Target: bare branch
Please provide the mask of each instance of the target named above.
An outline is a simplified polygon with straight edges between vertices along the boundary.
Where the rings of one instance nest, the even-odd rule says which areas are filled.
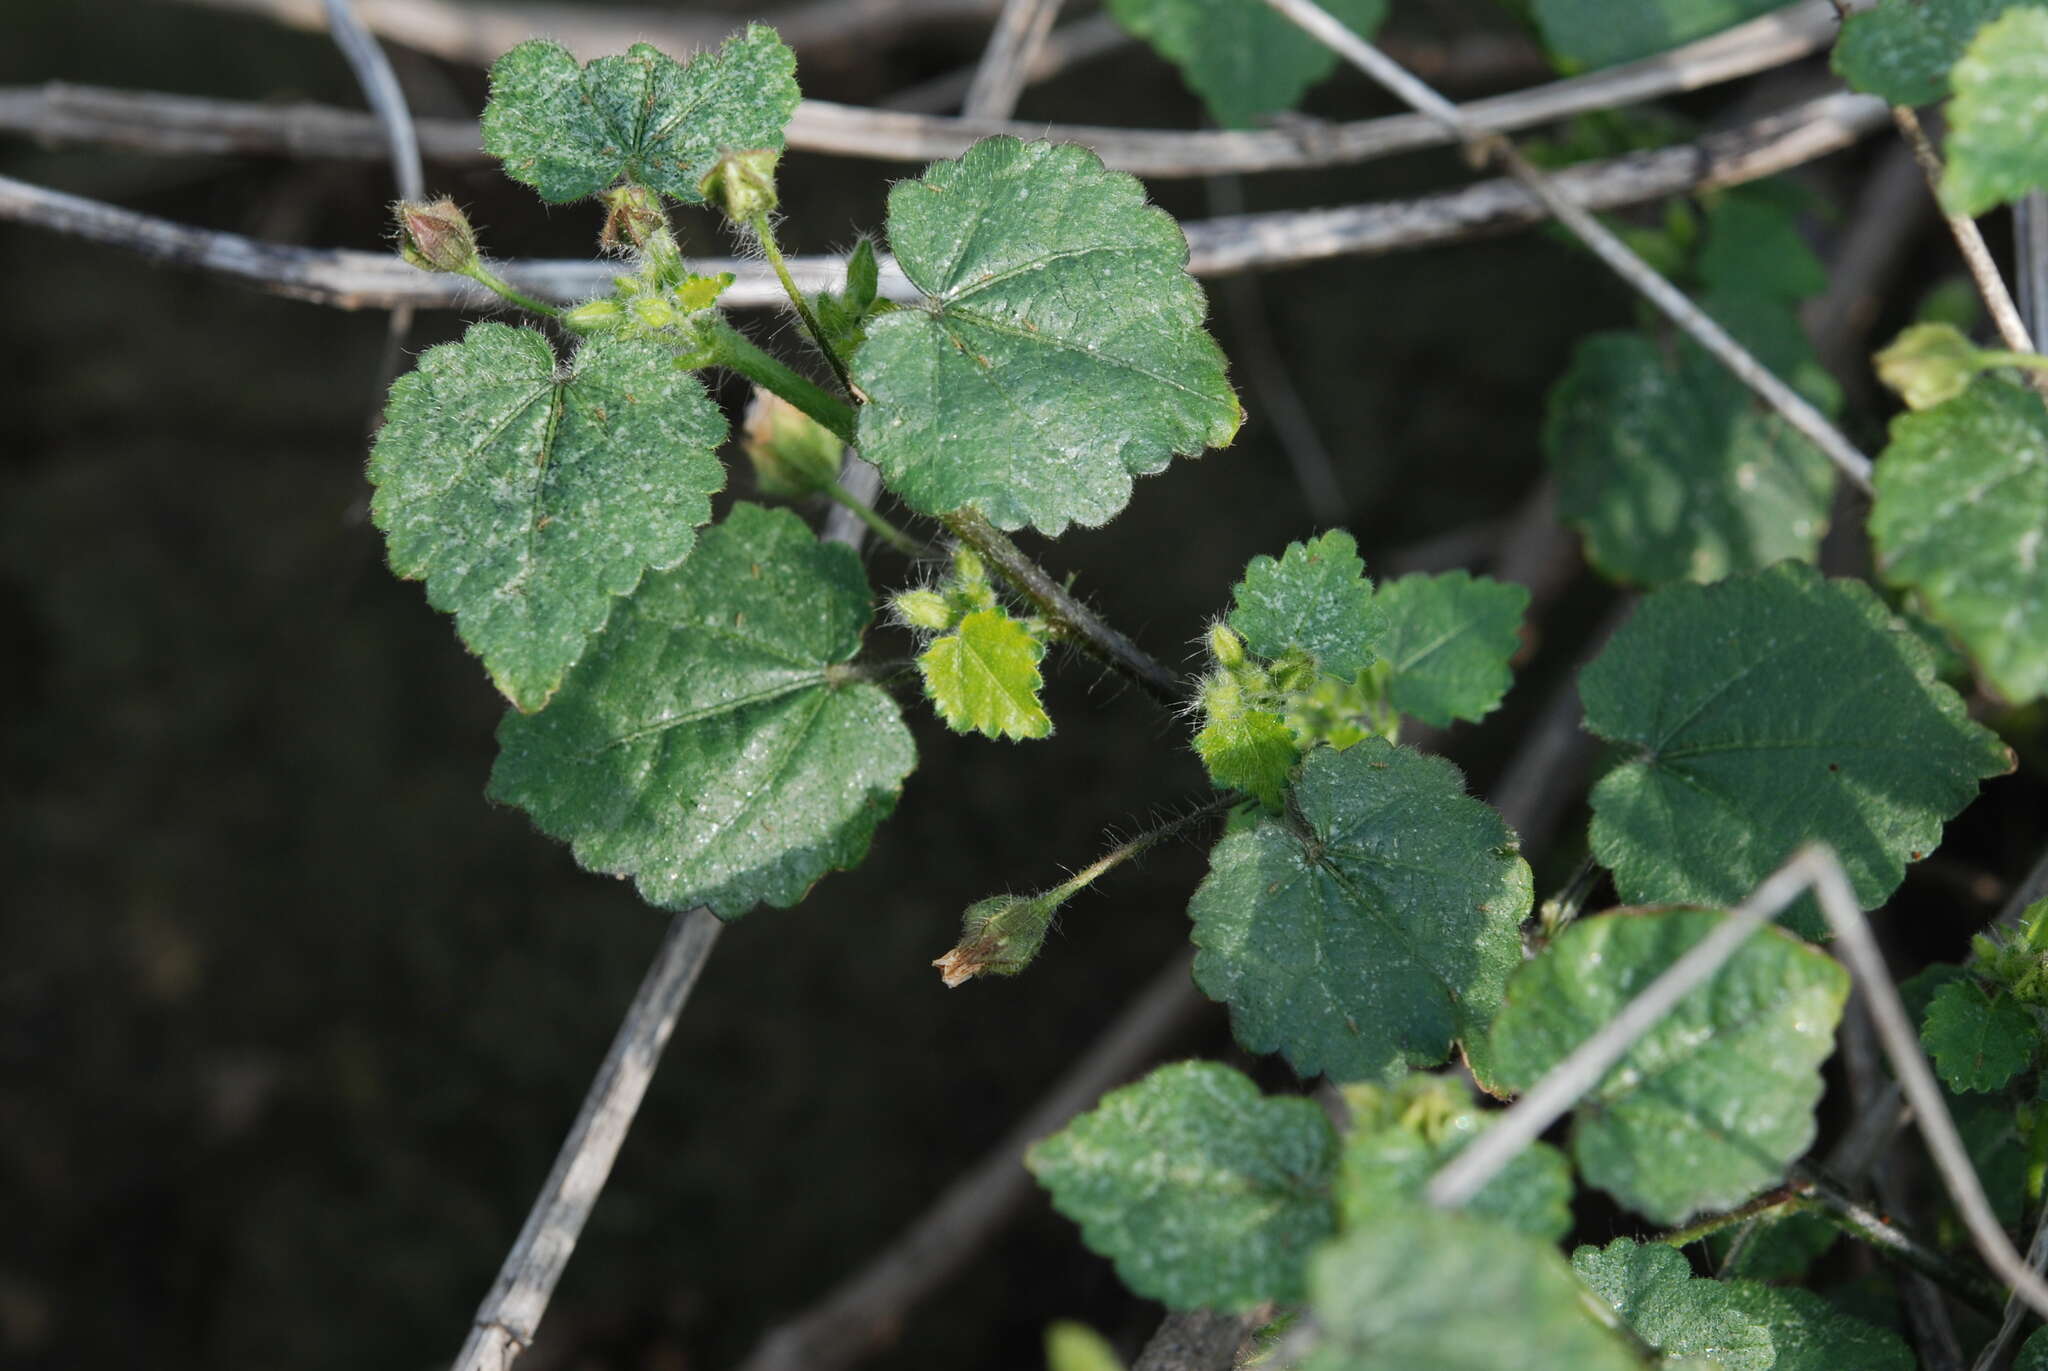
[[[1160,178],[1345,165],[1459,141],[1428,116],[1409,114],[1336,125],[1297,120],[1282,128],[1252,131],[1141,130],[945,117],[808,100],[799,107],[787,133],[792,150],[913,163],[958,156],[977,139],[996,134],[1082,143],[1096,150],[1111,167]],[[379,155],[378,134],[369,119],[311,106],[270,107],[174,96],[138,96],[74,86],[0,89],[0,127],[54,141],[107,141],[141,150],[234,152],[367,158]],[[1463,126],[1482,132],[1506,132],[1733,80],[1810,55],[1833,38],[1832,12],[1822,0],[1810,0],[1657,57],[1459,106]],[[424,120],[420,132],[428,157],[453,163],[484,161],[476,126],[468,121]],[[440,12],[442,5],[380,0],[364,7],[372,27],[399,41],[410,41],[394,10],[420,18]],[[649,35],[644,26],[587,47],[610,52]],[[530,20],[504,25],[504,41],[490,56],[531,34]],[[850,14],[880,3],[841,5]],[[487,11],[463,6],[462,21]],[[234,0],[270,8],[274,0]]]
[[[1201,1309],[1168,1314],[1147,1344],[1132,1371],[1231,1371],[1244,1344],[1259,1325],[1258,1315],[1232,1314]]]
[[[543,1313],[601,1191],[681,1011],[723,926],[707,908],[675,915],[655,959],[633,999],[540,1193],[494,1284],[477,1311],[472,1331],[455,1363],[456,1371],[503,1371],[533,1342]]]
[[[323,0],[333,37],[353,70],[387,144],[399,196],[406,201],[419,201],[425,196],[420,150],[410,109],[389,59],[355,12],[350,0]]]
[[[182,225],[0,176],[0,220],[16,220],[140,253],[150,258],[242,280],[284,295],[344,308],[388,308],[407,302],[426,308],[478,308],[494,301],[466,279],[417,272],[389,254],[261,243],[243,236]],[[1378,254],[1506,231],[1543,220],[1545,209],[1527,190],[1509,180],[1496,180],[1420,199],[1320,210],[1237,216],[1184,225],[1191,246],[1190,267],[1197,275],[1222,275],[1346,256]],[[1836,93],[1689,144],[1579,166],[1557,174],[1557,184],[1592,209],[1611,210],[1702,187],[1732,185],[1779,172],[1847,146],[1889,117],[1876,98]],[[499,264],[500,275],[537,298],[571,303],[608,291],[616,262],[526,260]],[[735,308],[775,307],[785,299],[778,284],[761,263],[741,260],[705,260],[701,270],[734,272],[739,279],[722,301]],[[788,258],[792,273],[805,290],[836,289],[843,280],[844,259],[835,257]],[[883,259],[881,292],[894,300],[914,299],[916,292],[892,260]]]
[[[1107,12],[1099,12],[1051,29],[1034,53],[1025,73],[1027,84],[1045,81],[1069,69],[1119,50],[1138,41]],[[979,67],[971,64],[892,92],[879,103],[885,109],[942,115],[961,108]]]
[[[1819,448],[1855,485],[1871,491],[1870,462],[1818,409],[1773,374],[1721,326],[1629,248],[1580,202],[1526,159],[1505,138],[1470,123],[1461,110],[1310,0],[1266,0],[1267,4],[1465,144],[1473,158],[1497,160],[1563,224],[1631,286],[1724,365],[1772,409]]]
[[[1006,0],[964,100],[963,115],[976,119],[1007,118],[1013,111],[1059,9],[1060,0]]]
[[[1000,1143],[944,1190],[935,1203],[871,1262],[794,1321],[772,1330],[759,1342],[740,1371],[839,1371],[892,1340],[908,1307],[958,1272],[959,1266],[1033,1194],[1033,1182],[1020,1160],[1027,1145],[1057,1130],[1151,1060],[1207,1003],[1192,986],[1192,952],[1183,952],[1164,968]]]

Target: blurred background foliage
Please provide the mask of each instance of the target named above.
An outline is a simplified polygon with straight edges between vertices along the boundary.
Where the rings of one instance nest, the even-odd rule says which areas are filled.
[[[623,884],[580,874],[564,850],[480,798],[501,703],[418,588],[386,574],[361,478],[386,320],[285,301],[9,224],[0,255],[14,325],[0,334],[9,434],[0,518],[0,761],[8,890],[0,920],[0,1362],[26,1368],[430,1367],[454,1352],[664,926]],[[525,1368],[730,1367],[765,1327],[852,1270],[996,1139],[1185,938],[1184,902],[1204,867],[1199,847],[1165,849],[1078,903],[1028,976],[946,992],[929,966],[976,897],[1044,886],[1203,783],[1180,722],[1071,659],[1048,695],[1058,737],[1022,747],[954,737],[915,709],[922,766],[860,872],[828,878],[797,911],[760,911],[729,930],[690,1007]],[[1536,481],[1543,396],[1579,335],[1630,319],[1631,303],[1589,260],[1544,234],[1273,274],[1261,286],[1283,353],[1331,450],[1367,562],[1515,510]],[[1187,664],[1247,558],[1315,530],[1256,393],[1238,445],[1143,482],[1127,515],[1043,552],[1159,656]],[[360,106],[350,73],[326,39],[196,7],[94,0],[14,0],[0,47],[0,85],[61,81]],[[383,239],[389,182],[381,167],[46,149],[0,142],[5,173],[176,219],[282,241],[371,247]],[[1038,1368],[1047,1321],[1085,1318],[1130,1352],[1158,1319],[1038,1201],[908,1326],[877,1368]],[[1202,111],[1162,61],[1134,49],[1026,92],[1022,119],[1197,127]],[[2038,779],[2000,781],[1901,898],[1940,901],[1958,941],[2023,862],[1998,815],[2040,798]],[[880,223],[887,182],[916,168],[792,154],[782,172],[791,251],[831,251]],[[808,93],[860,104],[975,59],[986,27],[955,17],[870,50],[801,54]],[[1499,716],[1447,743],[1482,792],[1548,686],[1566,672],[1610,594],[1580,576],[1536,633],[1522,683]],[[489,169],[430,170],[429,187],[462,200],[498,256],[584,254],[598,221],[586,207],[549,211]],[[1248,182],[1253,209],[1389,198],[1464,177],[1454,156],[1433,154]],[[481,72],[397,53],[418,113],[473,116],[484,96]],[[1396,7],[1395,32],[1516,31],[1506,9],[1467,0]],[[1358,79],[1339,76],[1309,96],[1312,114],[1355,118],[1390,108]],[[1824,203],[1842,203],[1863,172],[1860,152],[1808,172]],[[1207,214],[1201,182],[1159,182],[1155,196],[1182,218]],[[1232,1055],[1219,1010],[1175,1048]],[[1576,836],[1534,859],[1551,888],[1577,861]],[[412,348],[458,335],[455,315],[426,315]],[[1706,120],[1744,98],[1741,86],[1685,103]],[[909,579],[898,557],[869,552],[878,589]],[[689,241],[709,253],[731,245],[699,218]],[[757,315],[749,327],[793,341],[786,322]]]

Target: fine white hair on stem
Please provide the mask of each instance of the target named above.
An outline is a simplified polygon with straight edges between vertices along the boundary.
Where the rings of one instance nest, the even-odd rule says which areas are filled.
[[[1575,1105],[1635,1044],[1685,997],[1709,980],[1747,939],[1806,890],[1812,890],[1836,938],[1836,952],[1861,987],[1877,1034],[1944,1184],[1981,1257],[2027,1306],[2048,1317],[2048,1286],[2016,1250],[1994,1214],[1878,948],[1870,926],[1834,853],[1823,845],[1807,845],[1769,877],[1717,929],[1674,962],[1603,1027],[1575,1049],[1500,1116],[1499,1121],[1432,1176],[1424,1195],[1434,1205],[1453,1208],[1471,1199],[1511,1160]]]

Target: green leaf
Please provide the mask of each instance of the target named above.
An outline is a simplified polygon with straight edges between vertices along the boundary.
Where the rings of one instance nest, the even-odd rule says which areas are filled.
[[[1232,440],[1242,416],[1219,349],[1202,326],[1206,306],[1201,289],[1185,271],[1186,241],[1171,217],[1147,204],[1137,179],[1108,169],[1085,147],[991,138],[893,188],[889,198],[888,235],[900,267],[927,299],[872,319],[851,370],[868,400],[859,415],[860,449],[882,469],[892,491],[918,511],[936,516],[973,504],[1002,529],[1032,525],[1055,536],[1071,523],[1098,526],[1124,508],[1134,476],[1161,472],[1175,454],[1191,456]]]
[[[1258,0],[1110,0],[1109,9],[1118,23],[1179,68],[1187,85],[1199,94],[1217,123],[1230,128],[1251,128],[1260,116],[1292,109],[1309,87],[1327,77],[1338,63],[1335,53]],[[1331,0],[1324,8],[1359,35],[1371,39],[1386,16],[1387,0]]]
[[[1823,293],[1829,284],[1826,270],[1799,230],[1795,206],[1786,204],[1782,196],[1760,193],[1761,187],[1723,192],[1708,211],[1706,238],[1695,267],[1711,292],[1761,296],[1789,304]]]
[[[2001,1090],[2014,1075],[2031,1065],[2041,1045],[2042,1031],[2033,1014],[2009,994],[1991,992],[1975,979],[1967,977],[1946,982],[1936,993],[1923,1022],[1922,1039],[1947,1085],[1955,1091],[1986,1092]]]
[[[1335,1190],[1341,1226],[1348,1229],[1375,1224],[1385,1217],[1420,1206],[1428,1179],[1470,1142],[1493,1125],[1496,1116],[1472,1108],[1469,1089],[1459,1082],[1441,1088],[1459,1090],[1464,1097],[1459,1107],[1424,1130],[1396,1123],[1374,1128],[1361,1119],[1346,1140]],[[1559,1241],[1571,1228],[1572,1175],[1568,1161],[1557,1149],[1539,1141],[1518,1152],[1483,1189],[1463,1206],[1464,1212],[1541,1239]]]
[[[2035,1330],[2022,1345],[2013,1364],[2013,1371],[2048,1371],[2048,1326]]]
[[[1582,533],[1589,562],[1613,580],[1651,586],[1684,579],[1711,581],[1787,558],[1811,559],[1824,535],[1835,477],[1826,457],[1777,417],[1758,410],[1745,389],[1720,363],[1689,343],[1669,353],[1653,338],[1637,333],[1604,333],[1580,342],[1571,369],[1551,392],[1542,441],[1559,486],[1559,516]]]
[[[1569,70],[1596,68],[1651,56],[1754,17],[1778,6],[1783,0],[1533,0],[1534,15],[1546,44],[1561,66]]]
[[[1210,873],[1191,901],[1196,981],[1209,997],[1228,1002],[1237,1039],[1253,1052],[1280,1051],[1304,1078],[1325,1072],[1339,1080],[1376,1079],[1404,1066],[1437,1065],[1459,1039],[1484,1082],[1483,1040],[1508,973],[1520,960],[1519,923],[1532,904],[1531,875],[1498,813],[1465,793],[1461,774],[1450,763],[1374,737],[1341,752],[1322,747],[1308,756],[1290,799],[1299,823],[1270,816],[1224,837],[1212,851]]]
[[[1908,1345],[1896,1334],[1838,1310],[1820,1295],[1808,1289],[1775,1287],[1748,1280],[1724,1282],[1731,1305],[1764,1325],[1771,1334],[1777,1356],[1772,1371],[1916,1371],[1918,1363]]]
[[[1836,1245],[1842,1231],[1821,1214],[1808,1210],[1796,1210],[1782,1215],[1757,1217],[1753,1232],[1747,1224],[1712,1234],[1706,1240],[1709,1266],[1728,1276],[1741,1276],[1768,1282],[1802,1280],[1812,1265]]]
[[[1702,1210],[1735,1206],[1777,1180],[1814,1137],[1813,1109],[1823,1089],[1818,1067],[1828,1054],[1849,987],[1847,972],[1824,953],[1773,927],[1750,938],[1715,975],[1643,1036],[1578,1104],[1572,1127],[1570,1148],[1584,1178],[1655,1221],[1677,1225]],[[1677,909],[1650,912],[1624,911],[1574,922],[1511,979],[1492,1035],[1500,1080],[1513,1090],[1525,1090],[1612,1018],[1653,979],[1724,920],[1720,911]]]
[[[926,690],[940,716],[956,732],[976,731],[992,738],[1044,738],[1053,731],[1039,698],[1043,682],[1038,666],[1045,648],[1026,627],[998,608],[970,613],[954,631],[933,640],[917,659]]]
[[[577,861],[592,872],[634,877],[643,898],[666,909],[707,904],[728,920],[763,902],[789,907],[825,872],[857,865],[914,763],[913,743],[889,694],[841,667],[857,650],[872,607],[858,557],[845,546],[820,544],[794,514],[739,503],[722,524],[704,534],[692,559],[679,570],[650,576],[568,678],[553,705],[537,716],[508,715],[499,730],[500,754],[490,780],[491,798],[523,807],[544,832],[572,843]]]
[[[1512,681],[1509,661],[1521,646],[1520,626],[1530,598],[1525,586],[1474,577],[1461,570],[1434,576],[1413,574],[1382,585],[1375,600],[1389,623],[1378,650],[1391,669],[1387,685],[1393,705],[1401,712],[1439,729],[1458,719],[1477,721],[1496,708]]]
[[[1862,583],[1827,580],[1809,566],[1787,563],[1710,586],[1675,586],[1651,594],[1579,679],[1588,730],[1636,752],[1602,779],[1591,794],[1593,854],[1614,872],[1620,897],[1631,903],[1735,904],[1804,841],[1821,840],[1835,848],[1864,907],[1880,905],[1902,879],[1905,865],[1937,847],[1944,822],[1974,798],[1978,780],[2011,769],[2011,755],[1992,733],[1970,721],[1956,692],[1936,681],[1928,649]]]
[[[1215,786],[1252,795],[1270,810],[1280,809],[1286,784],[1301,753],[1292,730],[1280,716],[1269,711],[1253,709],[1228,717],[1213,717],[1197,734],[1193,744]]]
[[[595,195],[623,179],[660,191],[688,204],[704,202],[698,184],[726,150],[781,149],[786,126],[799,100],[794,56],[769,27],[751,24],[716,50],[681,65],[648,44],[634,44],[624,55],[599,58],[584,66],[561,44],[535,38],[510,49],[491,69],[491,96],[481,120],[484,148],[503,162],[507,174],[556,204]]]
[[[1694,1277],[1688,1258],[1672,1247],[1617,1238],[1604,1249],[1582,1245],[1572,1255],[1573,1270],[1646,1342],[1667,1358],[1697,1357],[1717,1364],[1724,1371],[1771,1371],[1778,1361],[1770,1328],[1741,1309],[1731,1295],[1734,1284]]]
[[[1109,1093],[1096,1108],[1028,1150],[1025,1160],[1060,1212],[1080,1225],[1087,1246],[1111,1259],[1130,1290],[1176,1308],[1247,1309],[1267,1300],[1299,1299],[1308,1255],[1335,1228],[1328,1188],[1337,1159],[1338,1140],[1318,1105],[1299,1097],[1264,1097],[1249,1079],[1220,1063],[1190,1062],[1161,1068],[1136,1084]]]
[[[1323,672],[1348,679],[1372,663],[1380,653],[1380,640],[1387,630],[1387,614],[1376,601],[1352,535],[1337,529],[1304,543],[1291,543],[1278,561],[1262,554],[1248,562],[1243,580],[1235,588],[1229,626],[1241,634],[1252,652],[1271,660],[1293,647],[1308,651]]]
[[[1416,1209],[1352,1231],[1318,1254],[1309,1273],[1312,1305],[1324,1342],[1305,1364],[1307,1371],[1501,1371],[1640,1371],[1640,1362],[1618,1337],[1595,1322],[1584,1304],[1585,1293],[1560,1254],[1547,1242],[1462,1214]]]
[[[668,351],[650,343],[600,339],[586,343],[563,369],[546,337],[532,330],[480,322],[459,342],[430,348],[394,387],[369,464],[373,520],[387,535],[392,570],[405,579],[424,579],[430,604],[455,615],[462,640],[483,659],[494,684],[522,711],[543,706],[612,612],[615,598],[633,591],[645,569],[674,567],[688,555],[725,476],[714,452],[727,433],[723,417],[694,377],[673,367]]]
[[[1979,28],[2009,8],[2037,0],[1883,0],[1874,8],[1852,13],[1843,22],[1832,60],[1835,71],[1855,90],[1878,95],[1892,105],[1922,106],[1947,96],[1950,72]]]
[[[1901,414],[1893,421],[1890,443],[1875,470],[1877,494],[1869,525],[1886,580],[1917,592],[1929,617],[1954,633],[1997,691],[2018,704],[2048,694],[2048,547],[2044,547],[2044,525],[2048,525],[2048,412],[2033,392],[1999,380],[1981,380],[1955,399],[1922,412]]]
[[[2022,5],[1981,28],[1949,75],[1956,95],[1946,107],[1950,128],[1943,148],[1947,164],[1939,188],[1942,207],[1952,214],[1977,215],[2048,184],[2048,102],[2042,99],[2044,72],[2048,72],[2048,10]]]

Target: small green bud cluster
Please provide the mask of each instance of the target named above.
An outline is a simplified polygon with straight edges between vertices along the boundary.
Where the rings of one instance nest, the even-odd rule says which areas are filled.
[[[1220,621],[1209,629],[1207,644],[1215,669],[1201,680],[1196,698],[1204,721],[1193,743],[1216,784],[1253,795],[1270,809],[1279,809],[1287,780],[1300,757],[1320,743],[1342,749],[1375,734],[1391,737],[1398,721],[1382,701],[1378,667],[1348,682],[1322,672],[1313,655],[1297,647],[1264,664],[1252,657],[1241,635]]]
[[[746,414],[741,445],[754,470],[759,489],[767,495],[787,499],[800,499],[829,490],[836,481],[844,448],[839,438],[786,400],[758,386]]]
[[[1398,1127],[1435,1146],[1472,1132],[1478,1124],[1472,1089],[1463,1077],[1415,1072],[1389,1085],[1359,1083],[1339,1087],[1350,1117],[1350,1130],[1355,1134],[1373,1134]]]
[[[983,560],[973,549],[961,543],[953,548],[951,575],[935,585],[900,593],[891,600],[891,608],[902,625],[922,632],[938,634],[953,631],[970,613],[1001,608]],[[1022,620],[1029,627],[1035,627],[1035,620]]]
[[[840,292],[822,291],[813,298],[814,310],[826,344],[841,356],[851,355],[865,340],[865,322],[873,314],[894,306],[878,298],[879,276],[878,261],[871,241],[863,237],[849,256],[845,288]]]
[[[960,943],[932,963],[941,973],[945,985],[951,989],[978,975],[1016,975],[1028,966],[1042,948],[1050,923],[1063,902],[1061,890],[1033,896],[1000,895],[983,899],[970,906],[964,915]]]
[[[661,337],[671,341],[696,342],[704,311],[711,310],[736,277],[730,272],[710,277],[685,272],[669,283],[655,280],[648,274],[615,277],[615,294],[586,302],[565,312],[562,318],[564,325],[579,333],[614,332],[630,338]]]
[[[780,204],[774,174],[781,153],[773,148],[741,151],[726,151],[700,181],[698,188],[705,200],[720,209],[732,223],[742,225],[750,224],[758,215],[772,212]]]
[[[1973,940],[1976,974],[2007,989],[2020,1002],[2036,1009],[2048,1009],[2048,898],[2034,903],[2022,914],[2017,931],[1977,935]]]

